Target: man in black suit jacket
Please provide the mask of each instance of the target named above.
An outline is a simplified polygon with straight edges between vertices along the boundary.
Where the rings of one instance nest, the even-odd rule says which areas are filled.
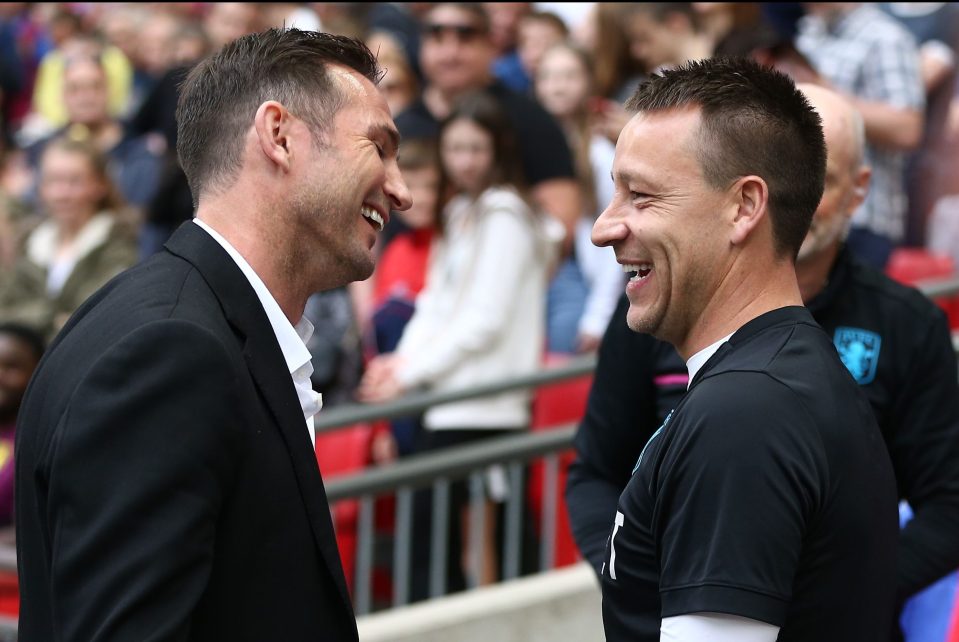
[[[80,640],[356,640],[356,626],[336,547],[326,496],[312,447],[312,416],[322,404],[309,385],[309,354],[303,344],[313,327],[301,316],[309,294],[370,276],[374,265],[373,245],[390,209],[405,210],[411,201],[396,164],[398,136],[386,103],[374,87],[379,75],[373,55],[357,40],[290,29],[242,37],[196,67],[185,82],[178,108],[178,152],[197,204],[197,222],[186,222],[153,259],[122,274],[89,300],[64,328],[36,373],[23,404],[17,447],[17,526],[21,597],[21,641]]]

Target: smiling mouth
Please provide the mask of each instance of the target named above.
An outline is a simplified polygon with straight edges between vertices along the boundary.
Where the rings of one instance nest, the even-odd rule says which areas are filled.
[[[363,206],[361,209],[361,213],[364,218],[367,219],[374,228],[381,232],[383,231],[385,224],[383,217],[375,210],[367,206]]]
[[[643,263],[639,264],[622,264],[623,272],[630,275],[629,282],[639,282],[648,278],[652,271],[652,265],[647,263]]]

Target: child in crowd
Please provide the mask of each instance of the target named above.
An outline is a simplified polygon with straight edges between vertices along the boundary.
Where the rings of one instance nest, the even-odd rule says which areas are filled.
[[[562,127],[574,156],[574,165],[586,208],[576,227],[572,254],[562,262],[549,287],[547,310],[547,330],[548,346],[551,353],[569,353],[593,351],[597,348],[624,287],[624,275],[611,248],[593,246],[590,237],[594,221],[612,199],[613,186],[610,174],[615,148],[607,138],[592,131],[591,99],[595,88],[590,57],[583,51],[570,44],[559,44],[547,50],[540,63],[535,81],[536,96],[543,107],[555,117]]]
[[[360,388],[361,398],[379,402],[420,386],[440,390],[461,389],[536,370],[541,362],[544,342],[545,292],[547,276],[562,233],[549,226],[550,218],[534,213],[523,196],[523,182],[510,121],[493,98],[481,93],[463,99],[440,126],[441,194],[448,196],[441,210],[440,227],[430,258],[426,285],[395,352],[372,360]],[[439,405],[426,411],[417,450],[424,453],[526,429],[530,419],[528,392],[511,392],[489,397]],[[469,531],[468,491],[465,481],[451,486],[449,589],[463,589],[467,573],[476,585],[496,581],[498,556],[495,545],[497,506],[491,501],[485,505],[483,541],[467,542]],[[414,537],[413,598],[424,597],[428,576],[429,536]],[[424,491],[414,499],[414,523],[429,532],[431,498]],[[505,476],[497,469],[486,476],[488,496],[499,501],[506,497]]]
[[[18,248],[13,267],[0,276],[0,319],[24,323],[50,339],[58,332],[81,303],[113,277],[136,262],[137,258],[134,227],[118,193],[108,174],[105,156],[91,143],[60,138],[49,143],[44,150],[40,166],[39,195],[46,218],[26,236],[23,247]]]

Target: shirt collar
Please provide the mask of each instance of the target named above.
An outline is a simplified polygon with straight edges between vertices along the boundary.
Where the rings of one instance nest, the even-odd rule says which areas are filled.
[[[692,355],[687,362],[688,378],[687,389],[689,388],[698,372],[705,364],[732,335],[734,333],[730,333],[712,344]]]
[[[226,250],[249,281],[255,292],[268,318],[278,342],[288,369],[292,374],[311,361],[311,354],[305,345],[315,329],[312,324],[304,315],[294,327],[283,313],[279,305],[268,289],[250,265],[236,249],[222,236],[202,220],[195,218],[194,222],[203,229]]]

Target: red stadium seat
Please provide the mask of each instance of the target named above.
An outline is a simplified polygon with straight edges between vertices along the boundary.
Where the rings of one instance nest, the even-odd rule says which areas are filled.
[[[18,578],[15,572],[5,572],[0,574],[0,615],[14,618],[18,617],[20,601],[18,586]]]
[[[591,373],[577,378],[542,386],[534,393],[532,410],[531,431],[546,430],[579,421],[584,415],[593,377]],[[571,533],[564,495],[568,467],[574,456],[571,450],[560,454],[556,491],[558,500],[555,529],[556,536],[554,562],[557,567],[574,564],[581,558]],[[528,495],[529,504],[538,525],[540,519],[543,499],[544,463],[535,461],[530,468]],[[543,362],[547,367],[561,364],[570,358],[566,355],[548,354]]]
[[[324,480],[328,480],[344,474],[357,472],[366,467],[370,459],[370,447],[373,429],[370,424],[360,423],[316,435],[316,444],[315,449],[317,461]],[[357,541],[358,500],[345,500],[336,503],[332,509],[333,520],[337,542],[348,587],[352,590],[355,573],[355,561]]]
[[[921,248],[897,248],[892,254],[886,269],[886,274],[895,280],[908,285],[915,286],[924,281],[933,281],[939,279],[947,279],[957,276],[956,267],[953,260],[950,256],[933,253]],[[935,302],[949,315],[950,327],[955,330],[959,328],[959,296],[938,297]]]

